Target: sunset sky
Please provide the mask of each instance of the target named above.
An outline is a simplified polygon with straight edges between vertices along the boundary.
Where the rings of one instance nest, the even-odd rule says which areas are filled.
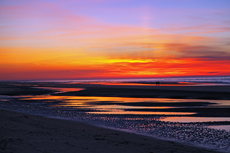
[[[44,79],[79,79],[102,78],[126,78],[159,77],[185,76],[230,75],[230,0],[0,0],[0,80],[21,80]]]

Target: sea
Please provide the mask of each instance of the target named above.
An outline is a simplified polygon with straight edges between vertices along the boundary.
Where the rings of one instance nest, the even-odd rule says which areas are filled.
[[[159,98],[145,98],[123,97],[77,96],[62,96],[45,94],[47,95],[34,95],[12,96],[0,95],[0,109],[11,110],[35,115],[39,115],[51,118],[79,121],[84,122],[98,126],[121,131],[129,132],[142,135],[184,143],[197,146],[206,147],[214,150],[228,152],[230,151],[230,116],[220,116],[216,117],[210,116],[199,116],[195,110],[198,110],[198,112],[203,113],[209,109],[226,109],[230,111],[230,100],[193,99]],[[212,88],[216,86],[230,86],[230,76],[221,76],[215,77],[192,77],[158,78],[132,79],[103,79],[81,80],[36,80],[16,81],[13,83],[32,82],[49,82],[72,83],[111,83],[143,82],[148,83],[154,83],[159,81],[163,84],[174,83],[195,83],[189,85],[200,86],[212,86]],[[56,93],[62,93],[72,91],[85,90],[81,88],[49,88],[55,90]]]
[[[74,79],[50,80],[23,80],[21,81],[29,82],[154,82],[158,81],[163,82],[182,82],[201,83],[215,83],[220,85],[229,84],[230,84],[230,76],[204,76],[200,77],[201,76],[197,77],[165,77],[147,78],[134,78],[110,79]],[[22,80],[18,80],[20,81]]]

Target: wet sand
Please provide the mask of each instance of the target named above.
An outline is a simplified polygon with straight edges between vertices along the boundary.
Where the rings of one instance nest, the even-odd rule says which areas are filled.
[[[96,96],[119,97],[130,97],[153,98],[176,98],[181,99],[179,98],[190,99],[213,99],[226,100],[230,100],[230,86],[223,85],[197,86],[181,86],[175,83],[175,86],[159,86],[129,85],[115,85],[93,84],[81,83],[69,84],[65,83],[45,82],[0,82],[0,95],[36,95],[47,94],[71,96]],[[52,90],[36,88],[33,87],[45,87],[68,88],[84,88],[85,90],[76,91],[72,91],[68,92],[55,94]]]
[[[130,153],[186,153],[184,152],[190,153],[194,152],[198,153],[214,153],[215,151],[170,141],[152,138],[150,137],[144,136],[112,130],[94,126],[79,122],[48,118],[3,110],[0,110],[0,152],[7,153],[13,152],[16,153],[39,153],[43,152],[56,153],[60,152],[61,153],[66,152],[70,153],[74,152],[85,153],[106,153],[104,152],[115,153],[121,152]]]
[[[121,84],[123,83],[110,83],[110,85],[107,83],[69,83],[47,82],[0,82],[0,95],[18,96],[21,95],[36,95],[49,94],[57,96],[84,96],[119,97],[125,97],[148,98],[165,98],[188,99],[195,99],[226,100],[230,100],[230,85],[206,86],[184,86],[184,82],[181,86],[179,83],[170,83],[176,86],[158,86],[130,85],[127,83]],[[190,116],[203,117],[230,117],[230,106],[211,106],[212,103],[197,102],[175,103],[166,103],[142,102],[136,103],[138,102],[130,103],[129,101],[128,106],[175,106],[179,108],[157,109],[148,109],[148,111],[167,112],[196,112],[196,114]],[[55,92],[54,89],[67,88],[66,92]],[[102,101],[98,101],[97,104],[105,104],[108,102]],[[205,106],[200,108],[194,107],[190,108],[187,106]],[[116,102],[111,102],[111,101],[107,104],[117,104]],[[127,103],[117,103],[120,105],[127,105]],[[204,107],[209,105],[211,107]],[[141,111],[145,111],[143,108]],[[76,91],[72,90],[76,89]],[[128,110],[131,111],[131,109]]]
[[[106,152],[126,152],[161,153],[170,153],[199,152],[203,153],[208,152],[214,152],[213,150],[209,150],[202,148],[198,148],[194,146],[188,146],[184,144],[142,136],[134,134],[101,128],[79,122],[54,119],[13,112],[2,110],[0,110],[0,152],[8,153],[9,152],[21,153],[38,152],[82,152],[80,153],[89,152],[101,153]],[[56,95],[87,96],[130,97],[167,98],[208,99],[230,99],[230,86],[156,86],[116,85],[90,84],[84,84],[78,83],[72,84],[45,82],[0,82],[0,95],[36,95],[49,94]],[[229,108],[210,108],[212,113],[210,114],[207,108],[200,108],[199,110],[196,108],[188,108],[187,110],[178,108],[178,112],[188,111],[194,112],[198,112],[199,116],[223,116],[223,112],[226,117],[230,117]],[[85,90],[57,93],[52,90],[47,89],[35,88],[33,87],[75,88],[84,88]],[[176,111],[170,109],[166,111]]]

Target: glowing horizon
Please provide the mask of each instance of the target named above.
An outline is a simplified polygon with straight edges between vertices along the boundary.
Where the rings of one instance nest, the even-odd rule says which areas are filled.
[[[103,0],[92,0],[76,1],[68,0],[64,1],[58,0],[10,0],[6,1],[0,1],[0,18],[1,22],[0,27],[0,80],[20,80],[43,79],[61,79],[120,78],[160,77],[193,76],[225,76],[230,75],[230,21],[229,17],[230,13],[230,1],[226,0],[218,1],[220,0],[202,0],[204,1],[192,0],[185,1],[177,0],[173,1],[169,0],[156,1],[142,0],[144,1],[132,0],[113,0],[109,1]]]

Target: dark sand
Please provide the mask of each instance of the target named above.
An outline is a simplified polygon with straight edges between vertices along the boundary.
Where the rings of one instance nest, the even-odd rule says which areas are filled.
[[[160,86],[128,85],[114,85],[92,84],[82,84],[80,83],[72,84],[49,82],[8,82],[0,82],[0,95],[30,95],[53,94],[52,90],[45,89],[33,88],[34,87],[45,87],[68,88],[83,88],[86,90],[68,92],[56,94],[54,95],[87,96],[92,96],[125,97],[130,97],[163,98],[175,98],[196,99],[226,99],[230,100],[230,86],[219,86],[221,85],[215,86],[182,86],[175,84],[177,86]]]
[[[101,153],[105,152],[112,153],[178,153],[214,153],[215,151],[197,147],[164,140],[157,139],[139,135],[97,127],[80,122],[54,119],[14,112],[4,110],[0,110],[0,152],[5,153],[58,153]]]
[[[215,151],[205,149],[174,142],[142,136],[134,134],[101,128],[79,122],[54,119],[2,110],[0,110],[0,152],[7,153],[13,152],[16,153],[34,153],[41,152],[45,153],[68,152],[80,153],[89,152],[101,153],[105,152],[114,153],[122,152],[131,153],[184,153],[188,152],[201,153],[211,153]],[[49,83],[41,83],[36,82],[32,83],[10,82],[0,82],[0,95],[33,95],[50,94],[57,95],[100,96],[133,97],[145,97],[182,98],[186,98],[193,99],[197,98],[204,99],[230,99],[230,86],[133,86],[89,84],[77,84]],[[200,110],[200,116],[219,116],[218,113],[222,113],[220,115],[230,116],[229,112],[229,108],[224,108],[220,111],[219,109],[210,108],[212,112],[216,112],[211,114],[207,114],[208,111]],[[61,93],[56,93],[52,90],[33,88],[36,87],[46,87],[69,88],[84,88],[85,90]],[[191,110],[191,112],[199,112],[199,110]],[[181,109],[180,111],[190,111]]]

